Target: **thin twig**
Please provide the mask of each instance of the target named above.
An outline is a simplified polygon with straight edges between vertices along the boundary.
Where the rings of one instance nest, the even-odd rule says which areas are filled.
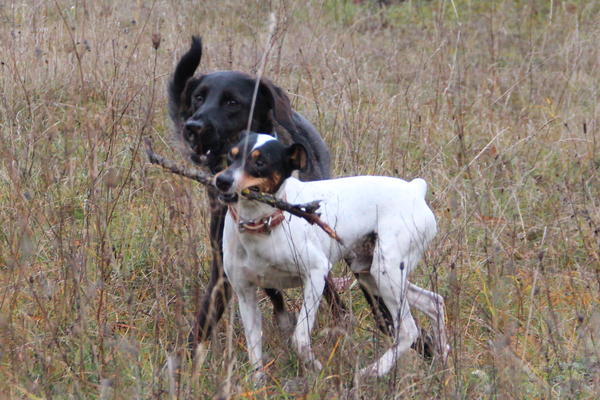
[[[319,214],[315,212],[320,206],[320,200],[318,200],[303,204],[291,204],[277,198],[267,193],[254,192],[244,188],[241,193],[244,197],[250,200],[255,200],[269,205],[287,212],[291,214],[304,219],[311,224],[316,224],[330,236],[341,244],[342,242],[335,231],[327,224],[321,220]]]
[[[277,198],[270,194],[251,191],[245,188],[240,194],[247,199],[258,201],[296,216],[304,219],[311,224],[316,224],[332,238],[342,245],[342,241],[334,230],[330,226],[320,219],[319,213],[315,213],[320,206],[320,201],[318,200],[303,204],[291,204]],[[213,186],[213,176],[207,172],[192,168],[186,168],[179,165],[171,160],[165,158],[154,152],[151,141],[147,137],[145,140],[147,154],[150,162],[159,166],[175,174],[183,176],[196,181],[207,186]]]
[[[204,185],[212,186],[212,175],[206,172],[193,168],[188,168],[182,167],[174,162],[154,152],[150,139],[146,138],[144,139],[146,146],[146,152],[151,163],[158,165],[175,174],[183,176],[196,181]]]

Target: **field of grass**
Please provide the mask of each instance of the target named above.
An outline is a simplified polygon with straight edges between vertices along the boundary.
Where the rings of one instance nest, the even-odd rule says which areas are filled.
[[[187,399],[220,397],[245,399],[546,398],[598,398],[600,381],[600,2],[577,0],[433,0],[391,1],[383,8],[374,1],[327,0],[295,1],[124,1],[8,0],[0,2],[0,399]],[[317,375],[304,370],[270,320],[270,305],[264,301],[265,340],[271,380],[265,388],[254,389],[236,304],[227,311],[202,363],[193,366],[185,348],[198,300],[208,279],[207,203],[202,187],[148,165],[140,145],[142,137],[152,137],[158,152],[184,163],[172,146],[166,111],[166,83],[179,56],[187,49],[192,34],[202,34],[205,45],[201,70],[236,69],[255,73],[265,49],[271,12],[277,17],[274,43],[268,55],[265,74],[288,91],[294,107],[316,125],[331,148],[334,175],[383,174],[407,178],[422,177],[430,183],[429,200],[439,221],[439,235],[412,280],[445,296],[452,353],[447,364],[427,362],[410,350],[387,378],[356,381],[353,373],[385,348],[388,340],[378,333],[358,288],[341,294],[353,310],[353,320],[338,327],[324,306],[312,339],[325,369]],[[301,301],[298,291],[288,292],[289,307],[297,309]],[[340,265],[334,274],[341,277],[349,273]],[[414,312],[422,326],[427,327],[426,317]],[[152,35],[161,39],[158,49],[153,48]]]

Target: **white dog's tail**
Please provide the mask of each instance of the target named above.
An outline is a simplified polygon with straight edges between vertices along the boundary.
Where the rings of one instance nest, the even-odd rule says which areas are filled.
[[[414,186],[415,190],[415,192],[419,194],[420,197],[425,198],[425,197],[427,193],[427,185],[426,181],[420,178],[415,178],[417,179],[413,179],[410,183],[410,185]]]

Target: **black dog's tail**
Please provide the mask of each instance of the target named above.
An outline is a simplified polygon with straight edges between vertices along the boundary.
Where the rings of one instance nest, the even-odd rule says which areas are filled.
[[[179,112],[181,105],[181,96],[184,89],[189,78],[192,77],[198,66],[199,66],[202,54],[202,42],[200,36],[192,36],[192,42],[189,50],[181,58],[178,63],[168,88],[169,100],[169,115],[174,122],[177,122],[179,118]]]

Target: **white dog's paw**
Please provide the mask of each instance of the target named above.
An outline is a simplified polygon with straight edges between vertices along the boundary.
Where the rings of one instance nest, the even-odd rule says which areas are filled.
[[[316,358],[310,349],[306,349],[298,353],[303,363],[306,368],[318,373],[322,370],[322,365],[320,361]]]
[[[322,369],[322,364],[317,359],[313,358],[312,360],[309,360],[305,362],[306,366],[311,369],[315,372],[320,372]]]
[[[315,372],[320,372],[322,369],[322,365],[315,356],[311,349],[309,345],[298,345],[296,340],[292,336],[292,341],[293,345],[296,349],[298,356],[303,363],[306,368],[310,369]]]
[[[446,364],[448,359],[449,353],[451,351],[451,347],[444,332],[441,334],[435,335],[435,345],[436,354],[443,363]]]
[[[289,394],[292,394],[300,397],[304,394],[309,391],[309,386],[306,377],[297,377],[293,378],[288,378],[282,379],[281,384],[282,389]]]
[[[359,377],[364,378],[373,377],[377,377],[378,375],[377,370],[377,366],[375,365],[371,365],[360,369],[357,373]]]
[[[451,350],[451,346],[448,344],[443,344],[442,346],[442,350],[440,351],[441,355],[442,362],[445,364],[448,360],[449,353]]]
[[[252,374],[252,378],[253,386],[256,388],[260,388],[266,385],[267,377],[262,368],[260,368]]]
[[[379,360],[365,367],[358,371],[358,376],[363,378],[374,377],[381,377],[385,375],[390,371],[394,364],[388,361],[383,361]]]

